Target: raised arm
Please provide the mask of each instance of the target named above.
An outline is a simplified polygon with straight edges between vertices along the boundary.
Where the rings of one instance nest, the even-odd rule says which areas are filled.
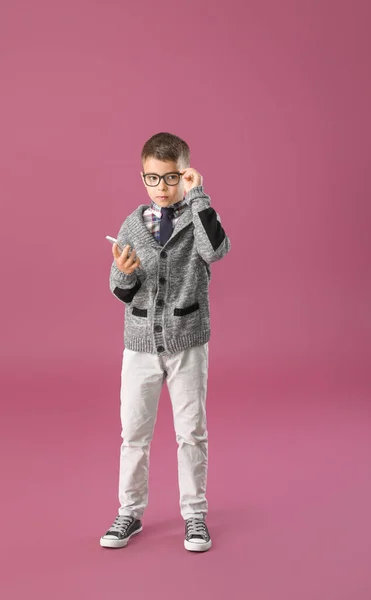
[[[221,259],[229,252],[231,246],[230,241],[223,228],[219,216],[210,204],[210,197],[204,193],[202,182],[202,176],[194,169],[190,168],[183,171],[186,195],[185,200],[191,208],[193,216],[194,228],[194,232],[198,253],[207,263],[211,263]]]

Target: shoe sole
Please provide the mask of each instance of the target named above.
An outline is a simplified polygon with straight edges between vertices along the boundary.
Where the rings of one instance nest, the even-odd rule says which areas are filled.
[[[186,550],[196,552],[204,552],[210,549],[212,545],[212,541],[210,540],[207,542],[200,544],[201,543],[196,543],[185,540],[184,541],[184,546]]]
[[[120,548],[125,547],[128,543],[131,537],[141,532],[143,528],[141,527],[135,531],[123,540],[119,540],[116,538],[108,538],[104,536],[100,538],[100,544],[102,547],[111,548]]]

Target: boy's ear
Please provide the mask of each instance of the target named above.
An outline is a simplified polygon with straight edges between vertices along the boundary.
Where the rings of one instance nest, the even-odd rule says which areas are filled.
[[[145,185],[144,179],[143,176],[143,172],[141,171],[140,173],[143,184]]]

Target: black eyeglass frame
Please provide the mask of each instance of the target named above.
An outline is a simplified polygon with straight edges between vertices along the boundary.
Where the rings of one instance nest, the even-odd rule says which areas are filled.
[[[180,181],[181,178],[183,174],[180,172],[168,172],[161,176],[156,173],[143,173],[143,177],[145,184],[149,187],[157,187],[160,183],[162,179],[163,179],[166,185],[170,186],[174,186],[179,185]],[[176,183],[170,183],[166,182],[165,176],[166,177],[169,175],[178,175],[180,180]],[[159,178],[159,180],[157,184],[148,184],[145,178],[148,176],[155,176]]]

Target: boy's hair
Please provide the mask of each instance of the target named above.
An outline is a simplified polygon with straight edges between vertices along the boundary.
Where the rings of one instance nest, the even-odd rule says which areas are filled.
[[[177,136],[170,133],[162,132],[154,135],[147,141],[143,147],[141,155],[142,163],[148,158],[152,157],[162,161],[169,161],[180,162],[183,167],[190,167],[190,149],[186,142]]]

